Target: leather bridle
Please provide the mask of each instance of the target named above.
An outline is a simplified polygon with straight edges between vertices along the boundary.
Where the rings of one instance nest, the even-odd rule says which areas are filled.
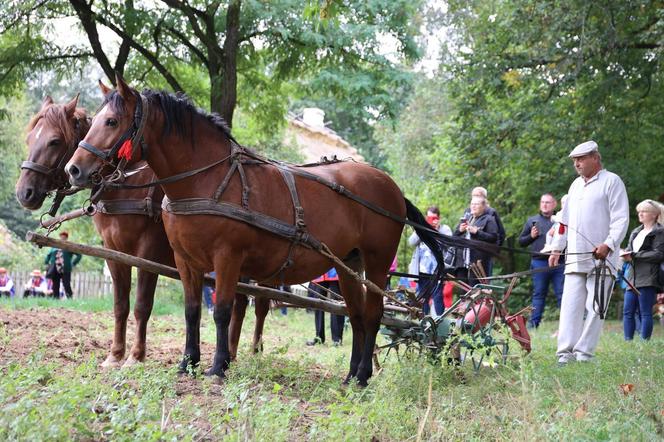
[[[72,156],[77,147],[81,137],[80,131],[81,129],[81,120],[76,118],[75,129],[75,134],[73,142],[69,145],[64,153],[58,160],[54,167],[50,167],[28,160],[22,162],[20,168],[23,169],[27,169],[46,176],[50,181],[51,186],[49,190],[55,190],[66,189],[70,187],[64,168],[65,164]]]
[[[106,163],[115,168],[112,181],[122,181],[124,177],[124,170],[128,162],[126,158],[119,158],[118,154],[122,146],[127,140],[131,140],[132,146],[131,158],[134,158],[140,145],[140,151],[141,159],[145,160],[147,156],[147,145],[143,138],[143,133],[148,115],[148,107],[147,98],[140,94],[135,94],[137,99],[132,124],[118,139],[109,150],[102,150],[95,146],[83,140],[78,143],[78,147],[82,148],[96,156]]]

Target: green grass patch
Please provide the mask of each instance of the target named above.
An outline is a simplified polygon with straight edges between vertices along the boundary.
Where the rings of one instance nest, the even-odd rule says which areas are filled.
[[[315,440],[319,441],[360,440],[402,441],[407,440],[483,440],[661,440],[664,436],[664,394],[660,384],[664,378],[664,332],[658,323],[652,341],[623,342],[619,322],[606,323],[595,362],[556,367],[554,323],[548,323],[533,333],[533,354],[493,368],[484,367],[476,374],[470,365],[464,365],[460,374],[445,364],[433,365],[417,355],[380,357],[382,366],[365,389],[340,384],[348,368],[351,334],[347,329],[342,347],[303,345],[313,334],[313,315],[291,310],[286,317],[276,311],[267,318],[264,354],[254,355],[248,350],[254,316],[248,312],[240,353],[221,386],[204,377],[177,376],[174,365],[153,361],[128,370],[99,370],[99,359],[81,354],[73,365],[57,365],[43,358],[49,347],[44,345],[24,360],[0,365],[0,440]],[[151,330],[150,340],[184,343],[184,337],[162,327]],[[202,321],[202,342],[214,344],[214,323],[206,313]],[[182,312],[175,317],[165,316],[158,321],[182,322]],[[31,299],[42,309],[54,306],[47,301]],[[202,369],[210,365],[212,354],[203,354]],[[7,342],[5,329],[0,330],[0,346]],[[633,384],[633,390],[625,394],[620,384]]]

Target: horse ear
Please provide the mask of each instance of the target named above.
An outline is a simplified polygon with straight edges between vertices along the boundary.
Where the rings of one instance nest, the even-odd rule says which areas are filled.
[[[116,72],[116,78],[117,90],[119,94],[123,99],[127,100],[132,97],[131,89],[129,85],[125,82],[120,73]]]
[[[66,114],[69,118],[73,117],[75,112],[78,101],[80,94],[79,92],[71,101],[67,103],[64,107]]]
[[[50,105],[54,104],[53,103],[53,99],[48,95],[46,95],[43,100],[42,103],[41,110],[43,110]]]
[[[111,91],[112,93],[112,89],[104,84],[101,79],[98,81],[99,87],[104,97],[108,95]]]

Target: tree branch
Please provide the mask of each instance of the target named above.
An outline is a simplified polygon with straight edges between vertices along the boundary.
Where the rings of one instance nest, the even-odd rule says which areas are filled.
[[[206,55],[194,45],[192,44],[187,36],[170,26],[166,25],[165,28],[167,30],[172,34],[179,39],[181,43],[185,45],[193,54],[199,58],[204,65],[208,68],[209,64]]]
[[[201,18],[205,18],[206,14],[202,11],[196,9],[180,1],[174,0],[162,0],[162,2],[171,7],[180,11],[184,13],[188,20],[191,26],[194,33],[201,41],[205,41],[205,33],[200,27],[198,21],[197,16]]]
[[[84,0],[70,0],[70,3],[75,10],[84,29],[88,37],[89,42],[95,57],[108,79],[115,85],[115,77],[113,68],[101,45],[93,12],[90,5]]]
[[[123,39],[127,41],[131,47],[137,51],[153,65],[169,84],[174,91],[185,91],[175,78],[158,59],[156,56],[136,41],[128,34],[113,23],[107,20],[103,17],[97,14],[95,17],[97,21],[110,29]]]

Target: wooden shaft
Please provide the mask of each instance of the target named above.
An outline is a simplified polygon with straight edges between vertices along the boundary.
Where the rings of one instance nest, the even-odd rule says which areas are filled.
[[[89,207],[83,208],[74,210],[53,218],[46,220],[41,223],[41,227],[47,228],[55,224],[70,220],[86,215],[92,215],[94,212],[94,210]]]
[[[127,265],[140,268],[147,271],[174,279],[180,279],[179,272],[175,268],[124,253],[100,247],[85,245],[48,237],[31,231],[26,234],[26,240],[41,247],[45,246],[58,248],[72,252],[114,261]],[[275,289],[241,283],[237,284],[237,292],[245,295],[272,299],[306,308],[312,308],[335,314],[344,315],[348,314],[344,304],[313,298],[305,297]],[[386,325],[407,328],[418,326],[415,322],[384,316],[381,322]],[[214,287],[215,279],[206,274],[204,283]]]

